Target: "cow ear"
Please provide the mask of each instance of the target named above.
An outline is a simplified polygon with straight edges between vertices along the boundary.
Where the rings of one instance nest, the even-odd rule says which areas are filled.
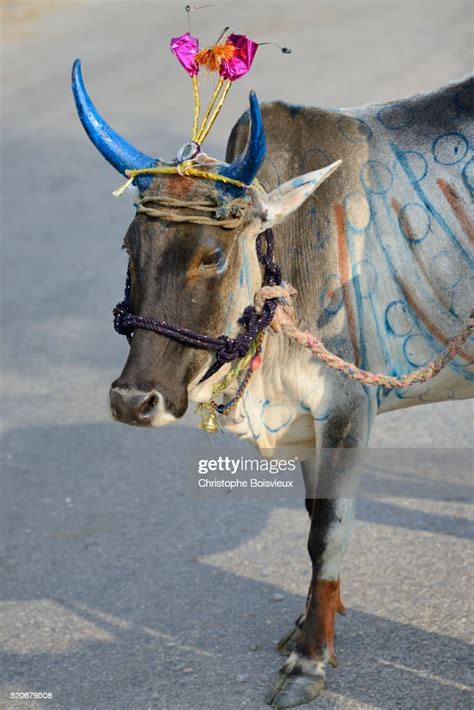
[[[316,171],[310,172],[295,178],[281,185],[261,199],[263,209],[262,222],[262,227],[268,228],[281,222],[302,205],[302,204],[314,191],[318,187],[341,165],[342,160],[338,160],[330,165]]]

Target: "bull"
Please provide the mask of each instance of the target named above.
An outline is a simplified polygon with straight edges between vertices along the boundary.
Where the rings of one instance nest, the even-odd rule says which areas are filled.
[[[231,180],[250,186],[257,177],[264,190],[198,179],[177,174],[136,177],[139,193],[153,199],[220,205],[243,194],[248,202],[243,219],[234,227],[173,220],[137,211],[123,242],[130,258],[130,308],[135,315],[165,320],[200,333],[236,335],[239,318],[262,284],[262,269],[255,250],[257,236],[269,228],[275,229],[275,260],[297,292],[296,309],[301,327],[317,332],[329,348],[364,369],[399,376],[425,364],[446,346],[468,315],[471,306],[474,227],[469,208],[474,188],[473,130],[474,80],[473,76],[430,93],[378,105],[341,111],[291,105],[278,101],[260,106],[252,93],[249,110],[238,120],[229,138],[225,162],[218,163],[216,170]],[[366,386],[324,366],[307,351],[275,332],[265,342],[263,364],[253,375],[249,387],[224,424],[233,434],[248,440],[264,453],[282,446],[302,446],[312,453],[302,464],[310,526],[308,548],[313,571],[305,610],[278,648],[287,658],[265,700],[274,707],[290,707],[311,701],[324,687],[326,663],[334,664],[334,615],[345,610],[340,597],[340,571],[354,514],[354,500],[340,492],[340,476],[333,476],[335,462],[343,461],[347,477],[354,475],[351,462],[368,443],[375,415],[405,407],[473,396],[473,373],[469,342],[434,380],[399,390]],[[189,402],[206,403],[229,364],[203,381],[213,355],[146,330],[136,330],[122,374],[110,386],[110,406],[114,419],[128,424],[157,427],[174,422],[186,412]],[[120,172],[155,166],[159,161],[140,152],[112,130],[96,110],[85,89],[78,61],[73,68],[73,91],[81,123],[99,152]],[[313,494],[315,480],[326,491],[322,497]]]

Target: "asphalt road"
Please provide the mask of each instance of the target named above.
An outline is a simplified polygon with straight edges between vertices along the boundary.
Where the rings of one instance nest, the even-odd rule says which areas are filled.
[[[266,686],[281,662],[273,645],[303,608],[309,575],[305,541],[307,522],[301,501],[274,499],[192,498],[182,454],[210,445],[190,414],[179,425],[153,432],[129,428],[110,422],[105,404],[109,384],[121,370],[127,344],[111,330],[111,308],[121,295],[126,263],[119,246],[132,212],[128,199],[115,201],[110,194],[122,181],[88,143],[75,115],[69,89],[70,65],[80,55],[91,94],[114,127],[146,152],[170,158],[188,134],[191,117],[190,85],[168,52],[168,38],[187,29],[181,2],[96,2],[4,2],[1,110],[3,143],[2,371],[4,424],[1,479],[0,624],[0,708],[52,708],[60,710],[199,710],[262,709]],[[468,656],[472,629],[472,499],[431,496],[361,500],[342,579],[348,615],[338,620],[338,669],[328,671],[328,688],[311,708],[466,708],[472,701]],[[349,106],[430,89],[467,72],[472,62],[472,5],[467,2],[374,2],[222,2],[193,16],[193,30],[209,41],[228,23],[260,41],[275,41],[294,48],[288,57],[268,47],[261,51],[251,76],[237,85],[207,147],[211,154],[223,156],[226,136],[246,104],[248,88],[255,88],[261,100],[275,98],[324,106]],[[467,447],[472,437],[472,404],[452,402],[385,415],[376,424],[373,446]],[[52,700],[10,700],[14,691],[52,692]]]

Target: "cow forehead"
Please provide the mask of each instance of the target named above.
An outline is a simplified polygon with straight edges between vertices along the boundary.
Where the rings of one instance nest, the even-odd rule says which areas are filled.
[[[155,244],[158,251],[171,240],[180,248],[186,246],[190,249],[195,245],[205,246],[219,245],[226,246],[230,244],[234,235],[238,234],[251,217],[249,211],[252,201],[250,194],[240,197],[243,191],[211,180],[179,175],[158,175],[152,182],[147,190],[140,195],[137,213],[125,237],[125,245],[129,246],[134,242],[136,247],[147,244],[150,239],[149,248]],[[163,213],[171,214],[181,218],[176,221],[164,218]],[[201,218],[205,218],[206,224],[199,223]],[[237,225],[231,224],[235,220]]]
[[[231,187],[221,185],[210,179],[199,178],[188,176],[170,174],[172,175],[157,175],[152,181],[149,187],[144,194],[147,196],[166,197],[183,200],[196,201],[200,199],[213,199],[216,203],[230,199],[235,196]]]

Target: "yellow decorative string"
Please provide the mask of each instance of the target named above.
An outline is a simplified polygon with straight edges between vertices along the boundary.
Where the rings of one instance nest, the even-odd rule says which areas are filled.
[[[210,114],[214,106],[224,82],[224,79],[221,77],[217,83],[203,118],[201,125],[196,134],[196,137],[192,139],[197,141],[196,142],[200,143],[199,138],[204,129]],[[196,102],[196,96],[195,98],[195,104]]]
[[[234,408],[242,396],[250,378],[251,374],[249,374],[248,369],[254,356],[262,348],[264,333],[260,332],[252,342],[247,352],[243,357],[238,359],[223,379],[213,385],[210,401],[197,404],[194,411],[201,417],[200,428],[210,433],[218,432],[219,426],[217,415],[217,405],[216,398],[224,393],[235,380],[247,369],[247,380],[244,385],[238,392],[232,403],[232,409]]]
[[[224,103],[228,93],[232,84],[231,80],[227,80],[224,85],[221,97],[213,113],[207,122],[207,125],[201,127],[197,142],[201,145],[205,140],[209,133]],[[220,83],[222,87],[222,85],[220,81],[218,87]]]
[[[166,166],[157,166],[133,170],[126,170],[125,175],[129,178],[126,182],[118,188],[112,194],[116,197],[120,197],[123,193],[133,182],[136,177],[140,175],[175,174],[186,176],[197,177],[214,181],[233,185],[245,189],[252,187],[264,192],[266,191],[256,177],[251,186],[240,181],[218,173],[214,173],[195,167],[193,161],[187,161],[178,165]]]
[[[194,115],[192,135],[192,140],[198,142],[197,138],[199,131],[198,126],[199,122],[200,104],[200,99],[198,81],[197,75],[192,76],[192,82],[194,98]]]

